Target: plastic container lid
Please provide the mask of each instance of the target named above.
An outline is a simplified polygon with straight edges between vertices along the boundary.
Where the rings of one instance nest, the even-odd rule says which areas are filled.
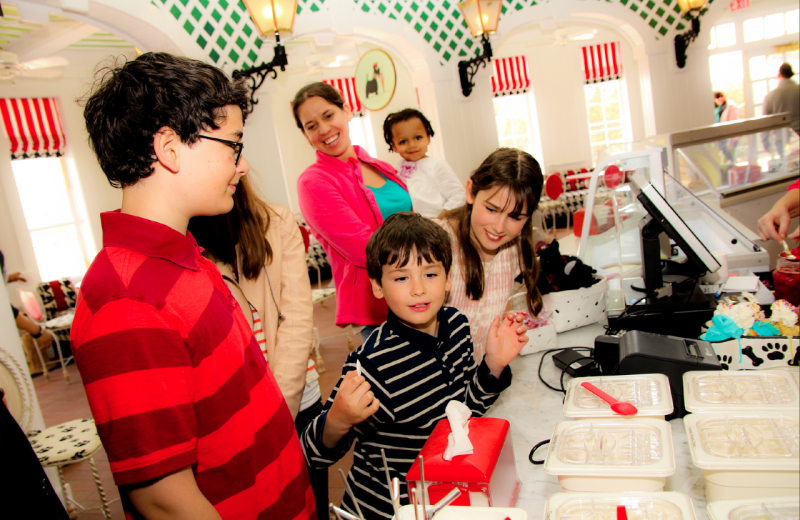
[[[770,370],[768,371],[694,371],[683,373],[683,387],[686,410],[695,413],[704,413],[727,412],[733,410],[800,410],[800,397],[797,385],[788,371]]]
[[[800,516],[800,499],[796,496],[789,496],[785,497],[730,500],[723,500],[709,503],[707,507],[711,520],[797,520]]]
[[[591,383],[618,400],[626,401],[634,405],[638,410],[636,417],[665,416],[673,413],[673,402],[668,377],[662,374],[642,374],[627,376],[610,376],[575,378],[569,382],[563,408],[564,415],[573,418],[602,417],[612,417],[618,415],[610,409],[608,404],[580,385],[584,382]]]
[[[684,417],[684,425],[686,430],[693,462],[698,467],[705,470],[797,472],[800,465],[800,448],[799,444],[800,424],[800,413],[796,410],[792,412],[759,412],[731,410],[731,413],[703,414],[692,414]]]
[[[578,421],[563,421],[556,425],[544,466],[545,471],[550,474],[562,476],[619,477],[666,477],[673,474],[676,469],[670,425],[664,420],[643,418],[639,419],[597,419]]]
[[[800,366],[780,366],[776,367],[771,367],[766,370],[778,370],[785,371],[791,374],[795,382],[800,386]]]
[[[550,496],[545,503],[544,520],[565,520],[569,519],[616,520],[616,506],[624,505],[629,520],[647,520],[651,519],[666,520],[694,520],[695,516],[691,500],[685,494],[674,492],[635,493],[628,492],[624,493],[557,493]]]
[[[489,507],[475,507],[447,506],[435,515],[436,520],[527,520],[527,514],[524,510],[517,508]],[[394,519],[398,520],[415,520],[414,509],[412,505],[406,505],[401,507]],[[422,508],[418,507],[417,511],[421,519]]]

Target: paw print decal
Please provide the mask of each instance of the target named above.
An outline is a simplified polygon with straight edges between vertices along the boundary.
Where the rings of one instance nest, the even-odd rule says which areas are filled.
[[[788,349],[786,344],[781,345],[779,344],[768,343],[766,346],[762,346],[762,350],[766,353],[768,359],[773,360],[782,360],[786,358],[786,353]]]
[[[732,357],[728,355],[724,355],[722,356],[717,355],[717,357],[723,370],[728,370],[730,369],[730,365],[732,361]]]

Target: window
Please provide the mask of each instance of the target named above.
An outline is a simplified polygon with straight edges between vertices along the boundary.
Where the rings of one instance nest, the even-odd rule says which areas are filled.
[[[527,103],[524,94],[493,98],[494,109],[500,147],[509,147],[531,152],[532,145]]]
[[[726,96],[726,98],[741,106],[742,111],[741,117],[746,118],[745,101],[743,82],[744,78],[743,59],[743,55],[742,51],[734,51],[721,54],[714,55],[709,58],[711,81],[713,90],[723,92]],[[709,99],[711,103],[711,95]]]
[[[628,132],[625,126],[623,114],[621,85],[618,79],[595,84],[588,84],[584,86],[584,90],[589,123],[589,130],[593,164],[596,164],[598,154],[608,145],[625,142]]]
[[[794,70],[797,70],[800,63],[800,54],[796,50],[768,55],[757,55],[750,58],[749,63],[750,82],[752,91],[752,101],[754,109],[754,114],[758,116],[762,115],[762,106],[764,99],[768,92],[776,88],[779,82],[777,78],[779,68],[782,63],[787,62],[791,64]]]
[[[529,93],[495,97],[493,101],[499,146],[519,149],[529,153],[541,163],[543,162],[541,142],[535,125],[536,117],[535,107]]]
[[[716,26],[716,39],[717,47],[722,48],[732,46],[736,44],[736,32],[734,23],[727,23]]]
[[[353,145],[357,145],[367,150],[370,156],[375,157],[376,153],[374,137],[372,131],[372,126],[369,116],[365,115],[358,117],[353,117],[349,123],[349,130],[351,142]]]
[[[68,175],[62,158],[52,157],[12,161],[12,168],[24,215],[36,258],[40,276],[43,281],[55,280],[64,277],[81,278],[96,253],[86,217],[81,194],[74,175]]]

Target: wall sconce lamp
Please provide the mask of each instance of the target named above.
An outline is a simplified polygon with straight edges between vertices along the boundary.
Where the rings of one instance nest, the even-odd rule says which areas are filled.
[[[492,57],[492,50],[488,35],[496,32],[502,7],[502,0],[467,0],[457,3],[473,37],[481,37],[483,52],[469,60],[461,60],[458,65],[460,81],[462,92],[465,97],[469,96],[474,85],[473,78],[482,64],[485,68]]]
[[[674,41],[677,66],[684,69],[686,62],[686,51],[690,43],[696,39],[700,32],[700,17],[708,10],[705,6],[707,0],[678,0],[678,4],[684,18],[690,21],[691,25],[691,29],[681,34],[676,35]]]
[[[283,72],[288,63],[285,47],[280,43],[280,32],[292,32],[297,6],[297,0],[244,0],[245,5],[254,23],[262,36],[275,35],[274,57],[271,61],[249,69],[237,70],[231,74],[234,79],[246,78],[249,80],[251,111],[257,102],[254,98],[255,91],[262,85],[267,75],[271,75],[274,80],[277,76],[277,66]]]

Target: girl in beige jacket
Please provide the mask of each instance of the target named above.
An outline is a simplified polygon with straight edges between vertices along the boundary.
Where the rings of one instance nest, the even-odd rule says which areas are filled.
[[[305,246],[297,223],[288,208],[266,203],[257,196],[246,177],[242,177],[237,187],[234,209],[229,214],[213,217],[196,217],[191,220],[189,229],[207,256],[214,261],[250,323],[293,417],[299,434],[322,410],[321,396],[317,373],[310,355],[312,343],[313,313],[310,282],[305,257]],[[319,512],[324,511],[328,503],[327,471],[308,468]]]

